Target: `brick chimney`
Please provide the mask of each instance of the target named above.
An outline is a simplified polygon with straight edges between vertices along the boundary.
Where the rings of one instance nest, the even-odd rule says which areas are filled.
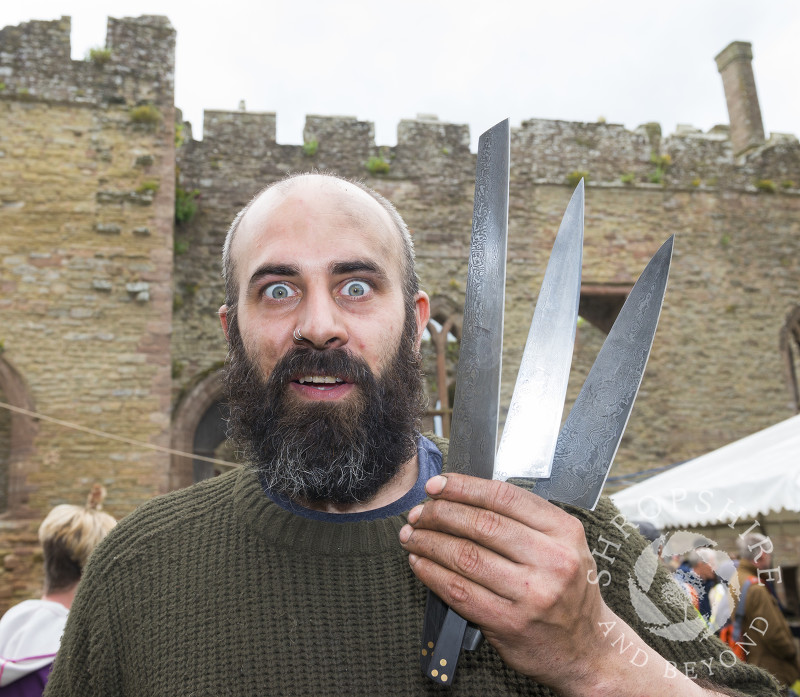
[[[715,60],[723,81],[729,115],[731,139],[735,156],[742,155],[747,151],[764,143],[765,137],[752,66],[752,48],[749,42],[736,41],[730,44],[716,56]]]

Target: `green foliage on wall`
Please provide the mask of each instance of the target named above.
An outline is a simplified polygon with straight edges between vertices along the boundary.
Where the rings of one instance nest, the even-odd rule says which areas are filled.
[[[183,123],[176,123],[175,128],[175,145],[176,149],[181,147],[185,142],[185,128]]]
[[[755,187],[760,191],[771,194],[776,192],[777,188],[775,182],[769,179],[760,179],[755,182]]]
[[[390,168],[390,163],[381,157],[375,156],[371,156],[365,164],[366,169],[372,174],[375,175],[385,174],[389,172]]]
[[[669,154],[658,155],[655,151],[651,154],[650,161],[656,166],[655,171],[650,173],[648,177],[649,181],[652,183],[662,184],[664,181],[664,177],[672,162],[671,157]]]
[[[151,126],[154,126],[161,122],[162,116],[159,110],[153,104],[144,104],[132,108],[129,113],[130,119],[132,123]]]
[[[193,219],[197,212],[198,208],[197,200],[200,194],[198,188],[190,191],[176,185],[175,198],[175,222],[179,224],[184,224],[189,222]]]
[[[97,66],[102,66],[110,62],[112,53],[110,48],[103,47],[97,47],[93,48],[90,48],[85,59]]]
[[[570,186],[575,187],[579,184],[582,178],[586,184],[589,180],[589,172],[580,170],[576,170],[569,173],[566,177],[567,182]]]
[[[137,188],[136,192],[140,194],[151,192],[155,192],[159,190],[160,185],[159,181],[155,180],[146,180]]]

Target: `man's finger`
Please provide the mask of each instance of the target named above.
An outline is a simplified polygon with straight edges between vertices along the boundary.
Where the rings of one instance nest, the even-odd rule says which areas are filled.
[[[427,502],[409,517],[409,522],[418,530],[434,530],[459,539],[468,539],[487,549],[492,551],[513,562],[526,565],[531,562],[536,551],[546,549],[551,542],[545,534],[509,517],[488,509],[454,502],[446,499],[440,499]]]
[[[565,519],[572,518],[567,513],[533,493],[508,483],[494,480],[490,480],[459,474],[438,475],[430,479],[426,485],[426,491],[433,499],[444,499],[494,511],[546,534],[554,533],[562,529]]]
[[[490,590],[495,595],[513,600],[523,594],[524,582],[524,567],[511,561],[507,558],[468,539],[457,537],[433,530],[415,529],[407,525],[401,530],[400,539],[402,545],[409,553],[456,574],[466,580]]]
[[[412,554],[410,560],[413,572],[421,582],[464,618],[480,626],[495,626],[499,615],[512,613],[513,601],[497,594],[493,590],[471,580],[426,557]]]

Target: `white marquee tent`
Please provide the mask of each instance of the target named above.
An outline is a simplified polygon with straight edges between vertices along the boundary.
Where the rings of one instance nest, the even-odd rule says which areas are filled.
[[[784,510],[800,512],[800,414],[775,425],[687,462],[614,494],[610,497],[630,521],[650,521],[659,528],[707,525],[750,518]]]

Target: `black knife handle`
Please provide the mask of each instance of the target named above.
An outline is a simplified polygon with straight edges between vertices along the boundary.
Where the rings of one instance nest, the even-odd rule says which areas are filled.
[[[449,607],[434,646],[426,674],[430,679],[440,684],[452,684],[467,625],[467,621]]]
[[[421,667],[424,674],[428,675],[428,667],[446,615],[449,608],[441,599],[429,590],[427,594],[422,637],[422,644],[420,656]]]
[[[422,669],[426,676],[438,684],[447,685],[452,684],[461,649],[474,650],[480,646],[483,637],[480,629],[468,622],[450,608],[437,596],[429,591],[426,606],[423,630],[423,643],[420,656]]]

